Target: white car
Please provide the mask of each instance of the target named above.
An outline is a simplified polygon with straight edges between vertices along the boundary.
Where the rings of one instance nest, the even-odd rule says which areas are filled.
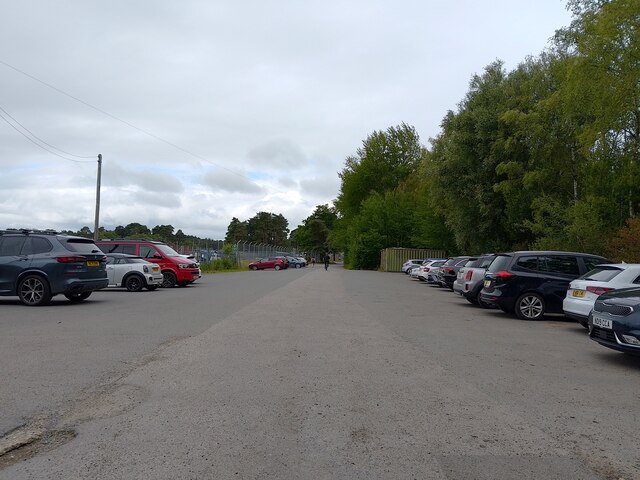
[[[583,327],[588,328],[587,320],[590,313],[598,296],[608,291],[640,286],[640,264],[604,264],[598,266],[570,283],[563,305],[564,314],[568,317],[577,320]]]
[[[424,259],[408,259],[402,266],[402,272],[406,274],[410,274],[411,269],[412,269],[419,266],[423,263]]]
[[[414,272],[412,270],[412,277],[413,277],[416,278],[421,281],[428,281],[428,276],[430,271],[435,268],[441,266],[446,260],[429,260],[424,262],[421,266],[415,269],[415,277],[414,276]]]
[[[163,275],[159,265],[154,263],[149,262],[140,257],[131,255],[116,253],[106,254],[107,260],[106,268],[108,280],[108,287],[123,287],[132,292],[136,292],[146,288],[149,290],[154,290],[163,284]]]

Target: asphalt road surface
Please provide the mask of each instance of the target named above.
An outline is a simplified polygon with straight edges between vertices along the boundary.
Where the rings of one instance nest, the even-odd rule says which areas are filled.
[[[69,305],[61,300],[46,308],[26,308],[9,299],[0,299],[1,424],[4,434],[0,446],[26,444],[0,456],[0,479],[335,479],[640,479],[640,391],[638,381],[640,359],[609,351],[589,340],[581,326],[555,317],[532,323],[475,307],[446,290],[433,288],[399,274],[347,271],[333,266],[327,271],[317,266],[300,270],[249,272],[209,276],[193,287],[142,293],[99,292],[83,305]]]

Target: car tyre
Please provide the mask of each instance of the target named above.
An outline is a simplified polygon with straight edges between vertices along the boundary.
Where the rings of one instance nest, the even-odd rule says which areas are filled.
[[[144,286],[144,280],[138,275],[133,274],[127,277],[124,283],[125,288],[130,292],[138,292],[142,290]]]
[[[92,292],[88,291],[89,292],[69,293],[64,294],[64,295],[70,302],[74,303],[78,303],[86,299],[90,296]]]
[[[165,288],[171,288],[175,286],[177,282],[177,280],[176,276],[173,272],[169,271],[165,271],[164,273],[163,271],[163,278],[162,287]]]
[[[300,269],[301,267],[301,266],[298,262],[295,266],[296,269]]]
[[[250,270],[256,271],[258,270],[257,266],[254,265],[250,267],[252,269]]]
[[[18,295],[20,300],[24,305],[31,306],[42,306],[48,304],[52,297],[49,285],[45,279],[38,275],[28,275],[19,282],[18,289]]]
[[[542,318],[545,312],[545,303],[542,297],[538,293],[530,292],[522,295],[518,298],[515,304],[515,312],[518,318],[525,320],[538,320]]]
[[[281,269],[281,267],[279,265],[275,265],[274,268],[276,271]]]

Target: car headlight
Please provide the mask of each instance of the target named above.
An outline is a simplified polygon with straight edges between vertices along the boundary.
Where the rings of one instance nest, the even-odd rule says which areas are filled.
[[[191,265],[193,264],[177,264],[178,266],[178,268],[185,269],[190,269],[195,267]]]

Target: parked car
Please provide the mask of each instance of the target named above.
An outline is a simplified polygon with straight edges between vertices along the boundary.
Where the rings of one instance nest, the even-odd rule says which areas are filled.
[[[439,285],[439,273],[442,266],[446,261],[446,259],[440,259],[442,260],[437,260],[422,269],[421,276],[425,276],[424,277],[427,283],[434,285]]]
[[[192,283],[201,277],[201,272],[198,263],[178,253],[165,243],[157,241],[143,240],[119,239],[115,240],[102,240],[95,242],[104,253],[122,253],[139,256],[150,262],[159,264],[164,278],[162,286],[166,288],[177,286],[185,286]]]
[[[17,296],[25,306],[40,306],[47,305],[55,295],[62,294],[72,302],[79,302],[88,298],[93,291],[107,286],[106,257],[91,239],[62,235],[52,231],[8,230],[0,232],[0,296]]]
[[[468,260],[477,258],[478,257],[462,256],[458,256],[456,257],[450,257],[441,267],[439,273],[439,279],[440,285],[453,290],[453,285],[459,270]]]
[[[481,301],[498,307],[508,313],[515,313],[519,318],[533,320],[542,318],[545,313],[562,313],[562,303],[570,282],[599,265],[612,262],[604,257],[582,253],[555,251],[519,251],[498,254],[487,270],[480,296]]]
[[[149,262],[140,257],[124,254],[111,253],[106,255],[107,259],[107,264],[106,269],[109,282],[107,287],[123,287],[132,292],[137,292],[145,288],[149,290],[154,290],[162,285],[164,278],[159,265],[154,263]]]
[[[588,329],[588,317],[598,296],[609,291],[640,286],[640,264],[603,264],[574,280],[570,284],[563,302],[563,310],[566,316],[576,320],[584,327]]]
[[[591,339],[608,348],[635,355],[640,355],[640,288],[637,287],[606,292],[598,297],[590,314],[588,320],[589,335]]]
[[[421,265],[424,260],[425,259],[409,259],[403,264],[401,269],[403,273],[408,274],[409,274],[411,269],[420,265]]]
[[[445,261],[445,259],[430,259],[425,261],[422,265],[413,270],[412,271],[411,276],[418,279],[418,280],[427,282],[429,272],[433,269],[442,265]]]
[[[306,261],[297,257],[289,256],[285,256],[289,263],[289,266],[293,268],[301,268],[305,266],[306,266]]]
[[[268,257],[256,261],[249,264],[249,268],[254,271],[258,270],[262,270],[270,268],[277,270],[279,270],[287,268],[287,265],[283,257]]]
[[[454,292],[458,289],[460,294],[471,303],[478,304],[483,307],[487,308],[491,306],[482,302],[479,295],[483,287],[484,277],[487,269],[496,257],[496,254],[487,254],[469,262],[459,270],[457,278],[454,284]]]

